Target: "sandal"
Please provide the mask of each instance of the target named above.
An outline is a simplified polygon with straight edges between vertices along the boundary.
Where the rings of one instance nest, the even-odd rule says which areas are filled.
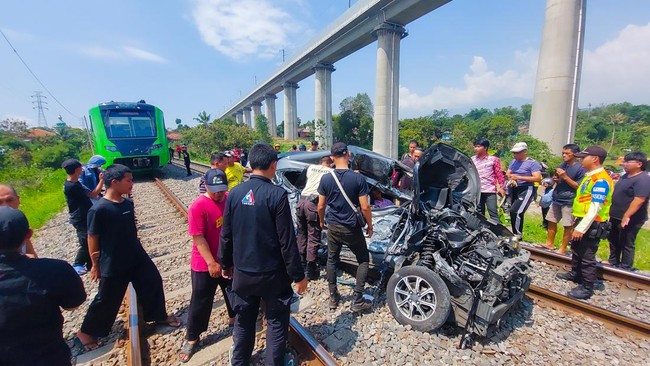
[[[95,350],[103,346],[103,342],[99,341],[100,340],[91,341],[85,344],[81,341],[79,337],[74,337],[72,351],[73,355],[77,355]]]
[[[164,325],[176,328],[180,327],[182,325],[182,321],[180,318],[173,315],[169,315],[165,320],[156,322],[157,325]]]
[[[185,342],[182,347],[179,353],[179,360],[183,363],[184,363],[188,362],[194,353],[196,348],[198,344],[198,339],[195,343],[191,343],[188,341]]]

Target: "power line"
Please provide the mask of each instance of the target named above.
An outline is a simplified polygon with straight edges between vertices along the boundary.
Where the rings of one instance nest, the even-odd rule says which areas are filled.
[[[60,102],[53,94],[36,75],[27,64],[23,59],[4,33],[0,28],[0,33],[9,45],[16,55],[31,74],[36,80],[45,90],[50,96],[58,104],[66,111],[72,116],[77,119],[82,119],[73,113]]]

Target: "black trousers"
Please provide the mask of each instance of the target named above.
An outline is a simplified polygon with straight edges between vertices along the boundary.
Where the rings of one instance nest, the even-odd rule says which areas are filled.
[[[340,261],[340,253],[343,245],[348,246],[355,256],[358,263],[358,267],[356,273],[356,285],[354,291],[355,297],[355,301],[361,301],[369,267],[369,254],[361,227],[349,228],[345,226],[336,224],[329,224],[327,233],[328,243],[327,276],[329,291],[331,296],[338,292],[337,287],[337,267]]]
[[[578,279],[588,285],[593,285],[597,280],[596,270],[597,262],[595,257],[597,252],[600,239],[595,239],[587,238],[586,235],[579,241],[571,241],[572,261],[572,271],[578,274]]]
[[[187,172],[187,174],[188,176],[192,174],[191,172],[190,165],[189,161],[187,161],[186,160],[185,165]]]
[[[487,210],[490,218],[499,222],[499,218],[497,204],[497,197],[496,193],[481,193],[478,210],[480,214],[484,216],[486,207],[487,205]]]
[[[201,272],[191,271],[192,285],[192,292],[188,315],[188,319],[186,339],[190,341],[194,341],[199,339],[201,333],[207,330],[210,316],[217,287],[221,288],[228,314],[231,319],[236,316],[230,304],[227,289],[231,287],[231,280],[221,277],[214,278],[210,276],[209,272]]]
[[[531,185],[532,186],[520,186],[512,188],[512,203],[510,208],[511,224],[513,233],[517,235],[523,235],[524,217],[526,211],[533,200],[535,187]]]
[[[90,305],[81,327],[81,331],[95,337],[103,337],[108,335],[114,322],[129,282],[132,282],[137,295],[138,301],[142,307],[144,320],[148,322],[153,321],[163,321],[167,319],[162,279],[155,265],[150,258],[145,257],[127,274],[114,277],[101,277],[97,294]]]
[[[549,207],[543,207],[541,208],[543,220],[543,224],[542,224],[545,229],[549,228],[548,227],[548,220],[546,219],[546,215],[547,215],[550,209],[550,205]]]
[[[89,272],[92,267],[92,262],[90,258],[89,251],[88,247],[87,230],[86,226],[74,225],[79,243],[79,248],[75,257],[73,264],[73,266],[85,266]]]
[[[318,249],[321,243],[321,237],[322,231],[319,220],[316,203],[306,198],[301,198],[298,202],[296,211],[297,219],[297,240],[299,252],[303,263],[316,261]]]
[[[630,270],[632,269],[635,255],[635,243],[638,233],[642,227],[643,223],[640,223],[629,225],[625,228],[620,228],[621,220],[610,218],[610,221],[612,225],[608,239],[610,247],[610,255],[608,260],[612,265],[622,267],[620,268]]]
[[[260,300],[264,300],[267,323],[266,339],[265,366],[277,366],[284,365],[284,359],[286,351],[290,313],[290,303],[293,292],[289,284],[279,295],[271,294],[260,296],[244,296],[230,290],[229,297],[233,308],[236,314],[236,319],[233,332],[234,345],[231,365],[236,366],[248,366],[255,343],[255,328],[260,304]]]

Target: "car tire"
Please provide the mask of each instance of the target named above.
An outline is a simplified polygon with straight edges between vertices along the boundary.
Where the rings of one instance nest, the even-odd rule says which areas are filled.
[[[449,316],[451,307],[449,290],[440,276],[431,270],[422,266],[410,265],[401,268],[390,277],[387,287],[387,298],[389,307],[393,316],[400,324],[409,325],[414,329],[425,332],[437,329],[445,323]]]

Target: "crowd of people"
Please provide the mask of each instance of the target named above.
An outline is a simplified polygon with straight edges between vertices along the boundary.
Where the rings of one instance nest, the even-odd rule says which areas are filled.
[[[179,361],[187,362],[196,350],[201,334],[207,330],[216,289],[221,288],[228,314],[227,323],[233,327],[234,344],[230,356],[232,365],[248,365],[255,343],[255,325],[261,307],[267,323],[266,365],[284,364],[290,312],[310,281],[320,278],[317,254],[323,230],[327,229],[327,258],[326,273],[331,311],[339,308],[341,297],[337,287],[337,268],[343,246],[347,246],[359,262],[350,310],[356,313],[370,310],[373,302],[363,294],[370,260],[365,238],[373,235],[371,207],[385,207],[396,203],[383,197],[378,188],[369,186],[364,176],[350,169],[350,153],[345,143],[333,143],[329,154],[306,170],[306,182],[296,207],[296,231],[286,190],[273,184],[280,146],[258,143],[249,152],[228,150],[211,154],[211,168],[199,179],[199,194],[188,210],[188,233],[192,238],[190,266],[192,291],[188,314],[185,341],[179,351]],[[28,364],[69,365],[71,352],[62,336],[62,310],[73,310],[86,300],[87,295],[80,277],[87,274],[100,284],[73,342],[75,353],[100,348],[102,338],[109,334],[128,284],[132,282],[142,305],[144,320],[179,327],[182,320],[167,313],[161,275],[138,239],[133,202],[124,198],[133,188],[133,176],[128,167],[116,164],[100,169],[107,160],[96,154],[85,164],[71,158],[61,164],[67,175],[64,187],[70,222],[75,229],[79,247],[72,266],[60,260],[38,258],[30,239],[32,233],[25,215],[19,210],[20,198],[12,186],[0,185],[0,302],[4,314],[0,315],[0,364]],[[544,247],[553,250],[559,223],[564,230],[558,253],[572,252],[572,270],[557,277],[578,283],[568,296],[583,300],[592,296],[596,279],[596,252],[601,239],[610,240],[609,265],[633,270],[635,239],[647,216],[650,184],[645,153],[631,152],[623,158],[624,173],[615,184],[603,167],[607,152],[597,145],[581,150],[577,144],[564,145],[561,165],[549,168],[529,156],[527,143],[519,142],[512,147],[513,158],[504,171],[500,158],[489,154],[490,142],[486,139],[475,140],[473,161],[480,176],[481,192],[478,211],[490,220],[499,221],[499,209],[506,196],[510,198],[509,216],[513,234],[523,238],[524,214],[536,197],[538,183],[543,183],[548,235]],[[424,152],[414,140],[400,162],[413,168]],[[395,173],[391,183],[400,190],[413,190],[411,175]],[[318,150],[318,142],[312,142],[309,152]],[[544,179],[547,169],[555,173]],[[302,144],[296,151],[307,151]]]
[[[514,158],[509,164],[504,176],[499,159],[488,154],[489,142],[485,138],[474,142],[475,154],[472,158],[481,179],[481,198],[478,210],[483,215],[487,206],[487,217],[499,221],[497,197],[510,198],[509,212],[512,231],[520,240],[523,235],[525,213],[537,195],[537,184],[542,183],[544,193],[540,201],[548,240],[541,247],[555,251],[555,241],[559,223],[564,229],[558,253],[565,254],[570,246],[572,259],[572,270],[558,275],[560,279],[576,282],[577,286],[567,294],[575,299],[587,299],[592,296],[596,280],[596,254],[601,239],[608,239],[610,248],[610,256],[604,263],[627,270],[633,270],[636,236],[648,217],[648,199],[650,195],[650,175],[646,172],[647,156],[641,152],[631,152],[623,157],[622,165],[625,172],[615,184],[603,165],[608,153],[600,146],[590,146],[583,150],[576,144],[566,144],[562,150],[562,163],[554,169],[553,177],[543,178],[549,168],[528,156],[528,145],[524,142],[518,142],[511,149]]]

